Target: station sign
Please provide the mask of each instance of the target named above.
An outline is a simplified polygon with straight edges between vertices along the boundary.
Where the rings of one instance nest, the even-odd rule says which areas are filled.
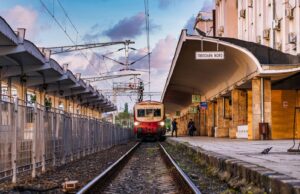
[[[176,111],[175,114],[176,117],[180,117],[180,111]]]
[[[207,102],[200,102],[200,106],[201,110],[207,110],[208,107]]]
[[[189,110],[188,112],[194,114],[198,112],[198,107],[196,106],[191,106],[190,105]]]
[[[195,55],[195,59],[198,60],[223,60],[225,58],[224,51],[208,51],[204,52],[200,51],[202,52],[196,52]]]
[[[200,95],[192,95],[192,103],[197,103],[201,102],[201,98]]]

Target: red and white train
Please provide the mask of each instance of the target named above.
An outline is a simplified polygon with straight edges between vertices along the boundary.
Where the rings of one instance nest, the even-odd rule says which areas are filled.
[[[165,115],[164,106],[161,102],[153,101],[143,101],[136,104],[135,103],[134,110],[134,132],[137,136],[139,138],[150,137],[155,138],[158,140],[164,140],[166,131],[165,126]]]

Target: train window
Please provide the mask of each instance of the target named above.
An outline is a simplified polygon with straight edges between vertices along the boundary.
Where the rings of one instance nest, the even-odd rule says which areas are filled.
[[[138,117],[145,117],[145,109],[138,109],[137,112]]]
[[[161,117],[161,109],[137,109],[137,117]]]
[[[154,117],[160,117],[161,115],[161,109],[154,109]]]
[[[149,117],[153,116],[153,109],[146,109],[146,116]]]

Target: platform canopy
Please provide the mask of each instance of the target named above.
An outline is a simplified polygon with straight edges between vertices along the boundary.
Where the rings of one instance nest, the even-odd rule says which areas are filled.
[[[300,59],[296,56],[286,54],[274,49],[254,43],[228,38],[215,38],[196,35],[188,35],[184,29],[180,36],[172,63],[162,96],[162,100],[165,105],[167,113],[171,113],[182,109],[191,104],[191,98],[192,94],[199,95],[206,101],[212,100],[219,96],[226,94],[234,88],[241,87],[245,87],[253,77],[259,76],[268,77],[274,81],[286,78],[300,71]]]
[[[84,82],[80,77],[74,75],[71,71],[66,68],[65,69],[57,62],[50,57],[50,52],[41,50],[33,43],[25,39],[25,29],[20,29],[16,32],[14,32],[4,19],[0,17],[0,70],[1,80],[9,78],[11,79],[13,84],[17,84],[23,81],[28,88],[32,88],[34,90],[44,90],[49,94],[51,93],[59,95],[62,97],[72,97],[79,101],[81,105],[84,105],[99,109],[103,112],[107,112],[116,110],[116,106],[107,99],[93,87],[88,83]]]

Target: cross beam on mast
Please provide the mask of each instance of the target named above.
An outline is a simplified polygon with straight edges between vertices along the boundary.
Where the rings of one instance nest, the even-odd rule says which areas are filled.
[[[126,74],[122,74],[116,75],[118,74],[114,75],[115,74],[109,75],[105,75],[101,76],[103,75],[97,76],[87,77],[81,78],[86,81],[93,82],[101,81],[111,79],[123,77],[132,76],[138,76],[142,74],[136,73],[128,73]]]
[[[117,96],[123,96],[128,97],[137,96],[138,94],[138,92],[116,92],[116,93],[112,91],[108,92],[104,92],[100,90],[101,93],[106,96],[110,96],[108,97],[116,95]],[[147,96],[160,96],[161,94],[161,92],[146,92],[142,95]]]
[[[47,47],[40,48],[43,50],[50,50],[51,52],[51,54],[59,54],[63,53],[76,51],[88,49],[100,47],[104,47],[109,46],[121,44],[125,45],[125,48],[128,48],[128,45],[136,43],[130,40],[126,40],[124,41],[118,41],[112,42],[98,43],[82,44],[65,46]]]

